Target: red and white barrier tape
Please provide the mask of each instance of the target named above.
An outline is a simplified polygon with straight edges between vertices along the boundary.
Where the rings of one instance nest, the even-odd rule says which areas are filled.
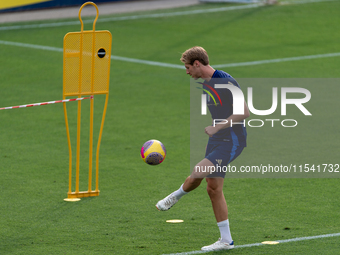
[[[46,105],[50,104],[61,103],[73,101],[78,101],[86,99],[93,99],[93,95],[92,95],[89,97],[78,98],[70,99],[60,100],[56,101],[52,101],[40,103],[29,104],[25,105],[15,106],[0,108],[0,110],[14,109],[19,108],[31,107],[35,106]]]

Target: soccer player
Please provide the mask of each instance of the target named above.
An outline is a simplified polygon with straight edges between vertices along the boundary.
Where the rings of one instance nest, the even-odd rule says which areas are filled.
[[[205,132],[209,137],[205,158],[198,163],[191,174],[180,187],[180,188],[161,200],[156,205],[157,209],[161,211],[169,210],[182,197],[198,187],[204,178],[207,180],[207,191],[210,198],[215,216],[220,232],[220,237],[216,243],[200,248],[205,251],[222,250],[226,250],[234,248],[234,243],[231,236],[229,225],[227,204],[223,192],[223,187],[225,172],[215,170],[226,166],[240,155],[246,145],[246,132],[245,125],[241,124],[230,124],[238,122],[241,123],[249,116],[249,111],[245,102],[244,107],[244,115],[233,115],[233,99],[231,91],[227,89],[215,89],[212,83],[231,84],[239,88],[238,82],[224,71],[216,70],[209,65],[209,58],[207,52],[201,47],[195,46],[185,51],[180,59],[184,64],[186,69],[186,73],[196,80],[200,78],[204,79],[203,86],[204,90],[203,94],[208,94],[207,99],[207,105],[213,119],[221,119],[228,120],[218,124],[206,127]],[[216,104],[211,102],[210,96],[217,92],[221,100]],[[201,171],[198,169],[215,169],[211,172]]]

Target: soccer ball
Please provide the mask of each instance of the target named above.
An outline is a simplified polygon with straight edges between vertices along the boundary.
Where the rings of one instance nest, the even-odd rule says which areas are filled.
[[[144,162],[151,165],[157,165],[163,162],[166,156],[166,150],[164,146],[160,141],[156,140],[152,139],[154,140],[150,140],[144,143],[141,149],[141,156]]]

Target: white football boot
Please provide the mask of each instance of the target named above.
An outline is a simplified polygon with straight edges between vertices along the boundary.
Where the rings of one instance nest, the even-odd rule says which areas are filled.
[[[172,206],[178,202],[178,200],[172,193],[166,197],[158,202],[156,205],[156,208],[161,211],[165,211],[169,210]]]
[[[227,250],[232,249],[234,248],[234,244],[233,240],[231,243],[222,242],[220,237],[218,240],[218,241],[208,246],[205,246],[200,249],[203,251],[212,251]]]

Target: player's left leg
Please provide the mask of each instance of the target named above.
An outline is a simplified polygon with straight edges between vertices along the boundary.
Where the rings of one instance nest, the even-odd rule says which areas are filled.
[[[223,192],[223,188],[224,178],[220,177],[216,178],[206,178],[207,182],[207,191],[209,195],[212,205],[215,216],[220,232],[221,236],[218,241],[211,245],[202,247],[202,250],[225,250],[234,248],[233,242],[230,231],[229,225],[227,204]]]

